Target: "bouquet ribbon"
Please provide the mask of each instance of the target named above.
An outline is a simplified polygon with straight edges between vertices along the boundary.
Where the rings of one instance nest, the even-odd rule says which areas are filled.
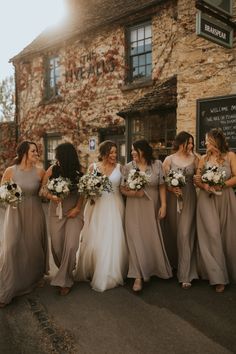
[[[177,200],[177,212],[180,213],[181,213],[181,212],[183,208],[183,201],[182,197],[178,197]]]
[[[56,214],[60,220],[61,218],[62,220],[62,204],[63,203],[59,202],[56,209]]]

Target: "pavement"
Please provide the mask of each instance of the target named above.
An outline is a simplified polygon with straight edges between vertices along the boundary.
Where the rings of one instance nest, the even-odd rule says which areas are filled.
[[[194,281],[191,289],[185,290],[181,289],[176,279],[164,280],[153,277],[150,282],[146,283],[143,291],[138,296],[132,292],[132,282],[127,279],[125,286],[99,293],[92,290],[89,283],[76,283],[70,294],[64,297],[58,295],[58,289],[50,285],[50,277],[56,270],[51,257],[52,271],[43,288],[37,288],[32,293],[14,299],[10,305],[0,311],[0,354],[47,354],[54,353],[65,354],[69,353],[80,354],[155,354],[223,354],[236,353],[236,285],[229,285],[223,294],[216,294],[213,288],[205,281]],[[0,220],[2,225],[4,210],[0,208]]]

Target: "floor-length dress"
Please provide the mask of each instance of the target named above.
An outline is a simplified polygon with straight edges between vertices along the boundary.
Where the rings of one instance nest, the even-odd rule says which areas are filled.
[[[167,191],[167,214],[163,223],[164,227],[164,240],[166,247],[168,257],[172,266],[177,269],[177,277],[179,282],[182,283],[190,282],[198,277],[196,262],[196,204],[197,200],[196,191],[193,182],[193,176],[195,172],[195,159],[189,164],[184,167],[178,165],[174,160],[172,155],[167,158],[170,159],[170,169],[177,171],[181,170],[186,177],[186,185],[182,189],[182,196],[181,207],[178,209],[178,201],[176,196],[171,192]]]
[[[197,219],[198,241],[200,253],[200,265],[201,275],[204,279],[208,279],[211,285],[222,284],[227,284],[231,281],[236,283],[236,197],[232,188],[223,188],[221,196],[212,194],[210,195],[206,191],[201,189],[199,193],[197,211]],[[231,178],[231,172],[229,160],[225,160],[223,164],[220,168],[226,172],[226,179]],[[210,164],[206,162],[206,167],[210,166]]]
[[[112,184],[113,192],[103,192],[102,196],[96,199],[95,204],[91,204],[89,199],[85,205],[84,218],[84,226],[81,232],[81,240],[79,249],[77,253],[77,267],[75,273],[75,278],[80,281],[91,280],[91,285],[94,290],[102,291],[122,285],[127,271],[127,248],[124,231],[124,204],[123,199],[119,190],[121,179],[120,165],[118,163],[109,177]]]
[[[38,195],[40,184],[40,180],[35,167],[29,170],[21,170],[19,165],[13,165],[13,181],[19,185],[23,192],[22,202],[15,207],[9,205],[6,210],[3,231],[3,239],[0,250],[0,302],[5,304],[10,303],[13,297],[30,292],[37,283],[48,271],[48,251],[47,242],[46,223],[41,201]]]
[[[125,223],[126,235],[129,252],[129,264],[128,277],[133,278],[143,278],[144,281],[148,281],[151,276],[157,276],[164,279],[170,278],[173,275],[165,249],[160,224],[158,217],[158,212],[160,204],[159,199],[159,190],[158,185],[164,183],[162,165],[161,161],[157,160],[149,166],[146,172],[149,176],[149,181],[144,188],[145,195],[141,198],[137,197],[127,197],[126,204]],[[129,171],[135,167],[132,161],[125,166],[124,179],[128,177]]]
[[[83,225],[82,210],[79,215],[73,218],[69,218],[65,215],[68,211],[76,206],[79,197],[77,192],[73,190],[67,197],[62,200],[62,216],[61,220],[56,213],[57,204],[51,201],[49,207],[49,230],[51,238],[51,247],[54,261],[58,269],[56,275],[52,278],[51,285],[63,287],[71,287],[74,282],[73,273],[76,263],[76,254],[79,244],[80,231],[81,231]]]

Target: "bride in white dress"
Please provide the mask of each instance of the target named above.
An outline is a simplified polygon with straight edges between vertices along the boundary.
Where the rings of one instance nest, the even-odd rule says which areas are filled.
[[[90,172],[95,168],[101,173],[109,177],[112,184],[113,192],[103,192],[102,196],[96,199],[95,204],[91,205],[89,200],[85,205],[84,218],[84,226],[81,232],[81,240],[79,249],[77,253],[77,265],[74,275],[76,280],[83,281],[90,280],[92,288],[97,291],[103,291],[123,284],[127,271],[128,258],[126,242],[124,232],[124,203],[119,188],[121,181],[121,177],[120,164],[117,163],[117,148],[115,143],[107,140],[100,144],[99,149],[99,162],[90,166]]]

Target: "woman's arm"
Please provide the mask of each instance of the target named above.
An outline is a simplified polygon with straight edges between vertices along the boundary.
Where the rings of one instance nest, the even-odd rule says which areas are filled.
[[[79,196],[79,198],[78,198],[76,206],[68,211],[66,215],[69,218],[75,218],[81,211],[82,206],[84,201],[84,197],[83,196]]]
[[[49,191],[46,186],[49,179],[52,175],[52,170],[53,166],[50,166],[46,172],[44,173],[42,181],[42,185],[40,190],[39,195],[48,199],[54,202],[58,203],[62,200],[61,199],[49,192]]]
[[[206,191],[209,192],[212,190],[212,186],[211,188],[207,183],[203,183],[201,178],[202,174],[203,167],[204,169],[206,155],[205,155],[201,157],[199,161],[195,177],[194,176],[194,181],[197,187]]]
[[[8,181],[11,181],[13,176],[13,167],[11,166],[12,167],[8,167],[4,172],[2,177],[1,184],[2,184]]]
[[[232,177],[225,182],[224,187],[234,187],[236,184],[236,154],[233,152],[229,152],[228,155],[230,163]]]
[[[137,190],[131,190],[124,186],[120,186],[120,190],[122,194],[128,197],[136,197],[140,198],[144,196],[145,193],[144,193],[143,189]]]
[[[161,206],[159,210],[159,218],[161,219],[165,217],[166,215],[166,187],[164,183],[159,185],[160,198]]]

